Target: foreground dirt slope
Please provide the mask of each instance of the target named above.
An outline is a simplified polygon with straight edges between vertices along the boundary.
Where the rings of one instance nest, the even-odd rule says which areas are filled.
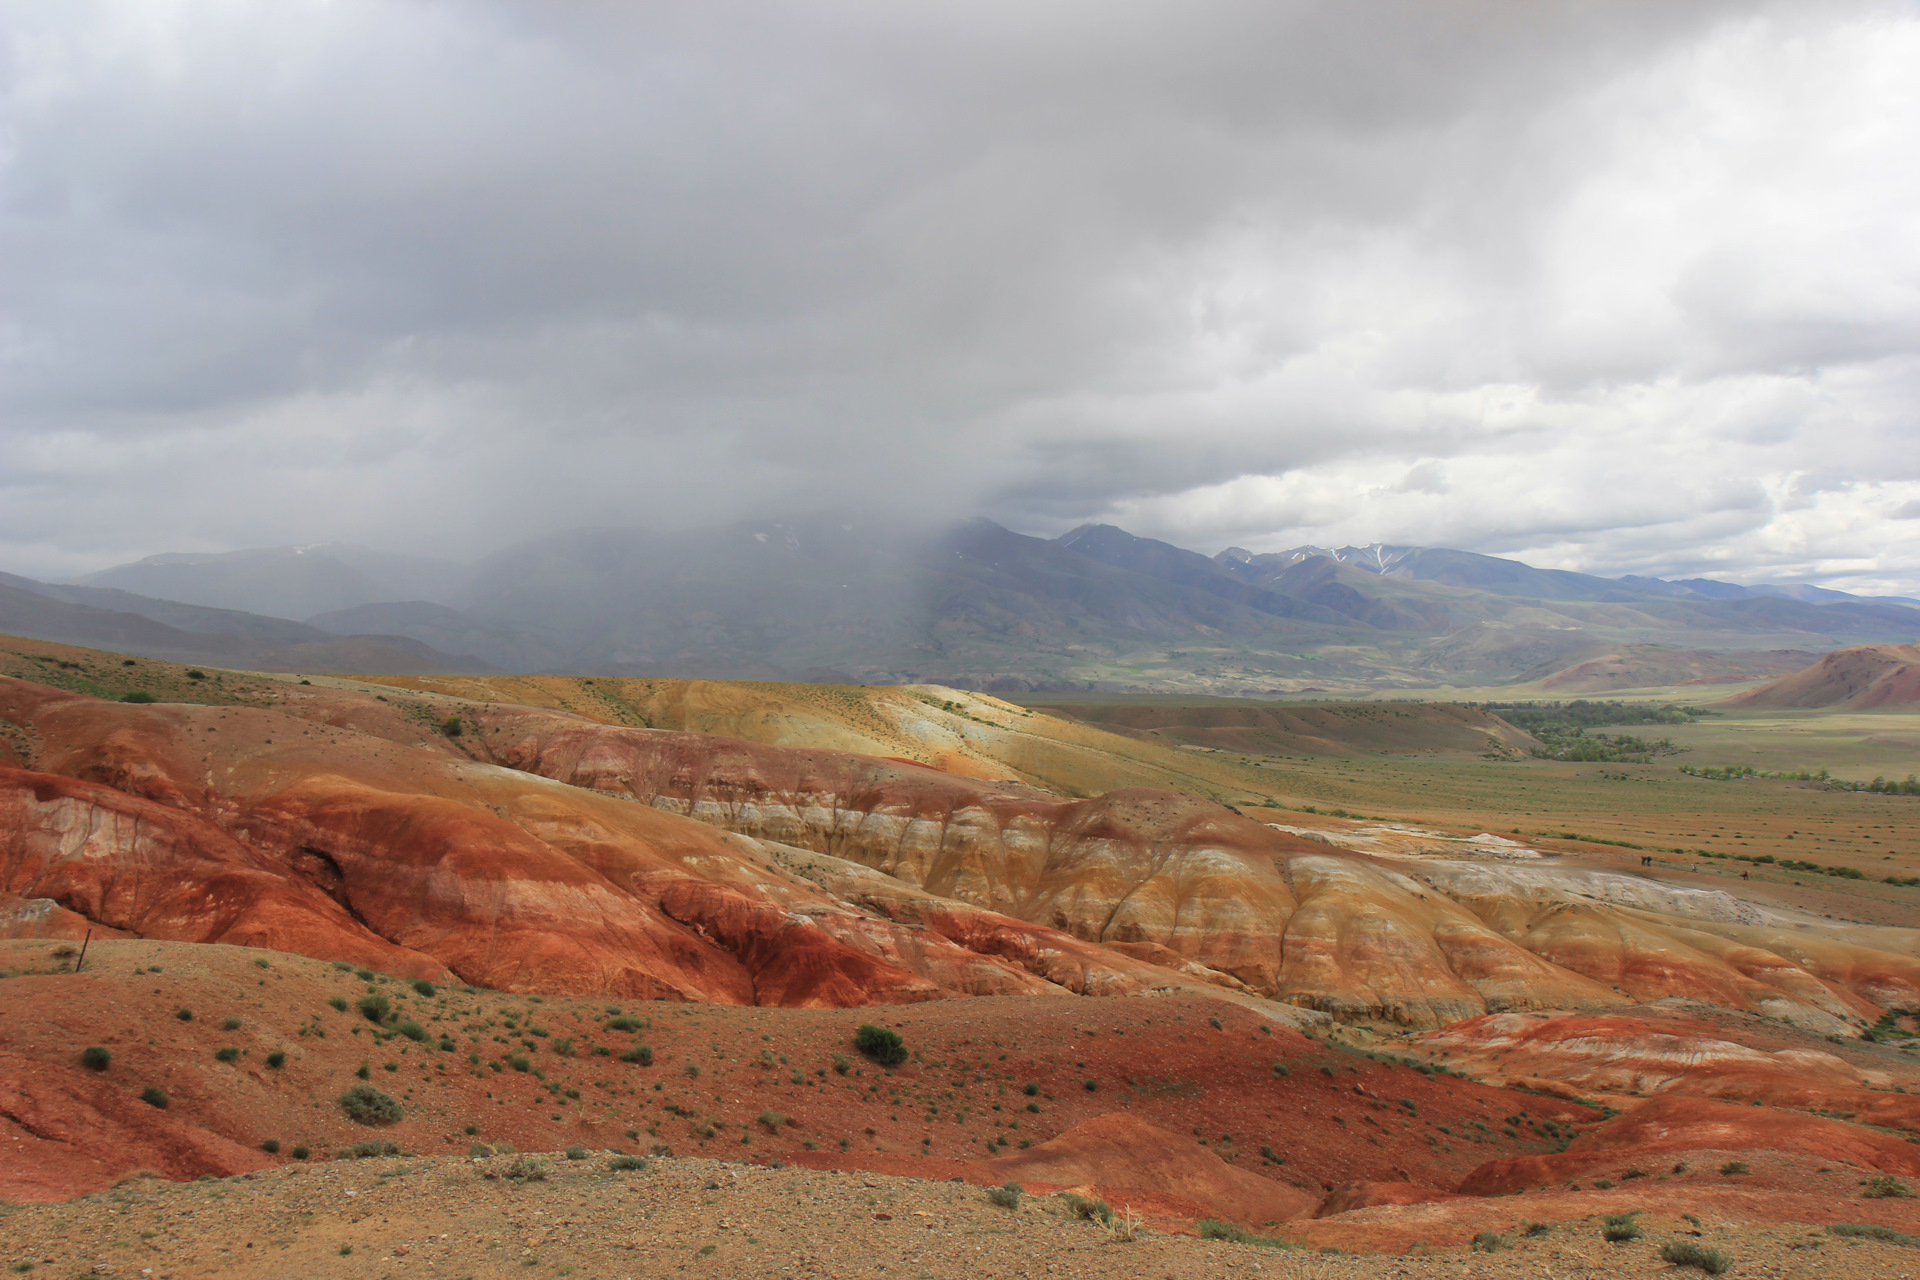
[[[198,1278],[358,1277],[372,1274],[817,1277],[867,1275],[1015,1277],[1140,1275],[1179,1280],[1274,1272],[1314,1280],[1482,1276],[1535,1280],[1544,1275],[1677,1274],[1657,1257],[1667,1243],[1698,1243],[1730,1256],[1736,1277],[1832,1275],[1887,1280],[1914,1274],[1915,1248],[1821,1229],[1833,1221],[1812,1196],[1797,1199],[1809,1215],[1782,1223],[1754,1217],[1750,1196],[1716,1187],[1654,1207],[1628,1193],[1565,1195],[1366,1209],[1287,1230],[1301,1248],[1385,1252],[1389,1256],[1327,1256],[1197,1238],[1177,1225],[1150,1217],[1130,1241],[1076,1216],[1063,1196],[1025,1196],[1013,1211],[990,1203],[979,1188],[893,1177],[747,1166],[708,1159],[657,1160],[638,1172],[609,1172],[604,1154],[578,1162],[550,1154],[537,1181],[512,1181],[513,1157],[380,1159],[183,1185],[139,1180],[90,1200],[11,1214],[0,1262],[63,1274],[146,1274]],[[1621,1245],[1602,1242],[1597,1215],[1638,1211],[1643,1237]],[[1914,1214],[1884,1200],[1853,1220],[1911,1237]],[[1481,1230],[1502,1236],[1507,1246],[1492,1254],[1469,1254],[1465,1241]],[[1530,1223],[1555,1224],[1527,1235]]]
[[[1768,1221],[1880,1223],[1906,1232],[1920,1227],[1912,1201],[1867,1198],[1871,1178],[1920,1174],[1915,1148],[1868,1126],[1768,1108],[1664,1097],[1617,1115],[1596,1105],[1416,1071],[1396,1058],[1301,1036],[1238,1005],[1188,995],[1034,1002],[1017,998],[930,1002],[886,1011],[910,1055],[886,1070],[850,1051],[854,1028],[869,1013],[531,997],[412,983],[327,962],[244,948],[128,940],[94,944],[81,974],[46,941],[0,943],[0,1201],[57,1201],[106,1188],[139,1167],[176,1180],[272,1174],[332,1159],[334,1184],[374,1198],[340,1208],[391,1216],[388,1186],[419,1188],[456,1218],[487,1181],[472,1164],[380,1161],[381,1150],[448,1162],[476,1154],[504,1173],[497,1149],[594,1151],[597,1172],[611,1151],[792,1165],[916,1181],[923,1190],[956,1178],[974,1189],[1016,1181],[1038,1193],[1064,1188],[1130,1208],[1165,1230],[1220,1217],[1308,1244],[1363,1250],[1462,1245],[1480,1231],[1511,1232],[1524,1221],[1571,1223],[1608,1213],[1697,1214],[1715,1230]],[[541,1244],[678,1249],[629,1215],[622,1237],[539,1234]],[[392,1098],[399,1118],[383,1125],[354,1124],[335,1098],[362,1083]],[[419,1248],[412,1234],[356,1238],[310,1234],[290,1205],[271,1238]],[[452,1246],[451,1256],[481,1260],[497,1229]],[[112,1055],[98,1071],[80,1058],[89,1045]],[[370,996],[387,1004],[379,1023],[358,1008]],[[555,1155],[548,1166],[584,1176],[587,1167]],[[239,1230],[213,1213],[195,1228]]]

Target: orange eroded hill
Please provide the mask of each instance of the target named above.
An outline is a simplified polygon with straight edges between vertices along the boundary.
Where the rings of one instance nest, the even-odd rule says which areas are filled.
[[[1798,708],[1839,708],[1862,709],[1920,705],[1920,644],[1881,644],[1835,650],[1807,669],[1726,700],[1727,706]]]
[[[997,993],[1062,994],[1210,987],[1356,1018],[1429,1026],[1493,1011],[1687,995],[1848,1032],[1887,1005],[1920,1004],[1920,961],[1911,931],[1883,930],[1863,942],[1836,925],[1622,877],[1500,862],[1377,857],[1334,848],[1183,794],[1137,788],[1080,801],[876,757],[610,725],[543,708],[459,703],[456,726],[366,693],[280,684],[265,707],[108,703],[11,680],[0,684],[0,718],[30,749],[32,768],[0,773],[13,804],[0,892],[54,902],[109,927],[152,936],[298,948],[503,988],[769,1004],[841,1005]],[[204,911],[187,902],[202,881],[222,886]]]

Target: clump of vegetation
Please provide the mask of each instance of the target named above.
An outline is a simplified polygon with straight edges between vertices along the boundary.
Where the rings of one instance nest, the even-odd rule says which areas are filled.
[[[175,1017],[182,1022],[191,1022],[193,1019],[193,1014],[190,1008],[182,1007],[175,1010]]]
[[[1737,1161],[1728,1161],[1719,1167],[1718,1172],[1723,1176],[1730,1176],[1743,1175],[1750,1172],[1750,1168],[1745,1162]]]
[[[1602,1221],[1602,1238],[1610,1243],[1621,1243],[1641,1238],[1643,1231],[1635,1221],[1637,1215],[1633,1213],[1605,1216]]]
[[[1871,1199],[1894,1198],[1910,1198],[1915,1194],[1908,1186],[1892,1175],[1883,1174],[1867,1180],[1862,1183],[1861,1197]]]
[[[1689,706],[1581,700],[1568,703],[1487,703],[1483,708],[1536,737],[1543,745],[1530,751],[1537,758],[1570,761],[1618,763],[1647,763],[1657,756],[1675,754],[1684,750],[1665,738],[1650,741],[1630,735],[1611,735],[1589,732],[1601,726],[1686,725],[1709,713]]]
[[[626,1050],[619,1055],[621,1061],[646,1066],[652,1065],[654,1056],[653,1051],[649,1045],[637,1045]]]
[[[645,1171],[648,1167],[648,1160],[644,1156],[621,1154],[611,1158],[608,1163],[608,1170],[614,1172],[637,1171]]]
[[[224,1063],[231,1063],[238,1060],[242,1052],[239,1048],[229,1046],[217,1050],[214,1055],[217,1061]]]
[[[169,1096],[164,1090],[156,1086],[148,1086],[141,1092],[141,1100],[149,1105],[159,1109],[167,1109],[170,1104]]]
[[[414,981],[411,985],[416,994],[424,998],[433,998],[437,993],[437,989],[433,983],[424,979]]]
[[[144,690],[133,690],[125,693],[120,697],[121,702],[131,704],[154,704],[157,700],[154,695]]]
[[[1236,1224],[1214,1219],[1201,1219],[1195,1223],[1196,1231],[1202,1240],[1226,1240],[1237,1243],[1273,1248],[1294,1248],[1291,1243],[1279,1238],[1258,1235],[1247,1231]]]
[[[1060,1197],[1068,1211],[1077,1219],[1099,1223],[1110,1227],[1114,1218],[1113,1209],[1103,1200],[1086,1198],[1070,1192],[1061,1192]]]
[[[1836,1224],[1828,1227],[1829,1234],[1840,1237],[1869,1238],[1888,1243],[1912,1247],[1920,1247],[1920,1238],[1879,1225],[1845,1224]]]
[[[642,1025],[640,1021],[630,1016],[618,1016],[609,1019],[605,1024],[608,1029],[626,1032],[636,1032],[640,1030]]]
[[[761,1112],[757,1118],[757,1123],[770,1131],[776,1131],[784,1127],[788,1122],[787,1116],[776,1110],[768,1109]]]
[[[907,1060],[908,1055],[900,1036],[893,1030],[866,1023],[857,1029],[855,1040],[855,1047],[857,1051],[880,1065],[889,1067],[899,1065]]]
[[[1474,1236],[1471,1242],[1472,1249],[1477,1252],[1492,1253],[1509,1247],[1510,1242],[1507,1237],[1490,1231],[1482,1231]]]
[[[105,1047],[89,1046],[80,1053],[80,1063],[86,1069],[97,1072],[105,1072],[111,1064],[112,1054]]]
[[[549,1172],[544,1162],[523,1156],[518,1158],[505,1170],[505,1176],[516,1183],[545,1181]]]
[[[262,1150],[269,1154],[278,1154],[280,1150],[280,1142],[276,1139],[265,1139],[262,1144]]]
[[[1016,1182],[1009,1181],[1001,1186],[987,1190],[988,1201],[1005,1208],[1017,1210],[1024,1194],[1024,1187]]]
[[[576,1145],[568,1147],[564,1154],[568,1160],[573,1161],[586,1160],[590,1154],[583,1145]]]
[[[1731,1266],[1731,1260],[1723,1251],[1692,1241],[1674,1241],[1663,1246],[1659,1255],[1663,1261],[1679,1266],[1689,1266],[1697,1268],[1709,1275],[1717,1276],[1726,1272]]]
[[[369,1140],[351,1146],[340,1152],[340,1157],[346,1159],[365,1159],[401,1155],[401,1150],[397,1145],[391,1142],[376,1140]]]
[[[365,1084],[356,1084],[337,1097],[337,1103],[348,1118],[356,1123],[372,1126],[391,1124],[401,1119],[401,1106],[389,1096]]]
[[[357,1004],[358,1011],[369,1021],[377,1025],[385,1022],[391,1013],[391,1004],[384,995],[372,994],[362,997]]]
[[[398,1023],[395,1029],[401,1035],[415,1042],[423,1042],[426,1038],[427,1034],[423,1026],[415,1020],[407,1019]]]

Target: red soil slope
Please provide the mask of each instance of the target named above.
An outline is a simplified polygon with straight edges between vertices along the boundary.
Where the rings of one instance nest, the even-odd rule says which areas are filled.
[[[372,1138],[413,1150],[458,1151],[476,1139],[550,1151],[572,1145],[815,1162],[997,1183],[1010,1177],[1092,1183],[1176,1198],[1204,1194],[1271,1214],[1278,1205],[1313,1207],[1330,1185],[1407,1180],[1446,1189],[1490,1156],[1548,1152],[1547,1126],[1588,1126],[1601,1116],[1591,1108],[1421,1073],[1308,1039],[1236,1005],[1194,996],[1038,1001],[1020,997],[945,1001],[858,1012],[534,997],[446,987],[421,996],[407,983],[282,953],[160,942],[95,940],[84,973],[51,972],[53,943],[0,942],[0,992],[0,1198],[55,1198],[101,1187],[142,1164],[176,1177],[241,1171],[270,1161],[260,1144],[307,1145],[316,1159]],[[402,1104],[400,1122],[374,1131],[349,1122],[333,1102],[365,1065],[372,1084]],[[887,1072],[851,1053],[855,1027],[876,1015],[899,1032],[913,1056]],[[375,1025],[355,1008],[369,994],[387,999],[393,1018]],[[85,1071],[78,1055],[89,1044],[112,1051],[107,1071]],[[1115,1116],[1179,1136],[1144,1142]],[[138,1101],[148,1085],[170,1095],[164,1112]],[[1048,1144],[1089,1121],[1102,1121],[1060,1145]],[[1512,1139],[1501,1131],[1506,1116],[1524,1116]],[[650,1062],[622,1057],[645,1044]]]
[[[1465,1179],[1459,1189],[1470,1194],[1491,1195],[1560,1184],[1598,1171],[1618,1169],[1623,1163],[1652,1165],[1689,1152],[1704,1163],[1703,1155],[1769,1150],[1803,1155],[1822,1162],[1909,1177],[1920,1175],[1920,1150],[1904,1140],[1840,1121],[1687,1097],[1660,1097],[1577,1138],[1564,1153],[1506,1158],[1489,1162]]]
[[[1631,1096],[1654,1094],[1683,1095],[1801,1110],[1845,1114],[1873,1124],[1920,1133],[1920,1095],[1903,1092],[1906,1083],[1920,1084],[1920,1069],[1910,1064],[1870,1071],[1823,1050],[1801,1045],[1770,1048],[1727,1038],[1735,1033],[1754,1040],[1753,1027],[1730,1031],[1695,1018],[1531,1013],[1498,1015],[1465,1021],[1419,1038],[1422,1050],[1456,1069],[1525,1088],[1572,1089],[1575,1093],[1631,1107]]]
[[[1726,700],[1725,705],[1792,708],[1868,708],[1906,706],[1920,703],[1920,644],[1881,644],[1835,650],[1807,669]]]

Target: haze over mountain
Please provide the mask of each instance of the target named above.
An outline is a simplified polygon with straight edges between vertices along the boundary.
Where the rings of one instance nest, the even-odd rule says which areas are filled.
[[[1580,663],[1610,673],[1615,686],[1628,670],[1655,684],[1797,671],[1821,651],[1864,642],[1905,642],[1920,634],[1920,610],[1911,601],[1715,582],[1595,577],[1455,550],[1376,545],[1257,554],[1235,547],[1211,557],[1106,525],[1086,525],[1051,540],[1015,533],[984,519],[939,528],[861,514],[830,512],[671,532],[635,528],[578,530],[514,546],[467,565],[341,545],[157,557],[91,574],[81,586],[31,590],[204,633],[254,630],[284,646],[326,635],[403,637],[417,645],[416,670],[448,670],[467,654],[472,665],[523,671],[937,683],[1006,690],[1088,687],[1266,693],[1328,687],[1495,683],[1551,677]],[[16,610],[14,631],[39,634]],[[299,625],[253,617],[280,613]]]

